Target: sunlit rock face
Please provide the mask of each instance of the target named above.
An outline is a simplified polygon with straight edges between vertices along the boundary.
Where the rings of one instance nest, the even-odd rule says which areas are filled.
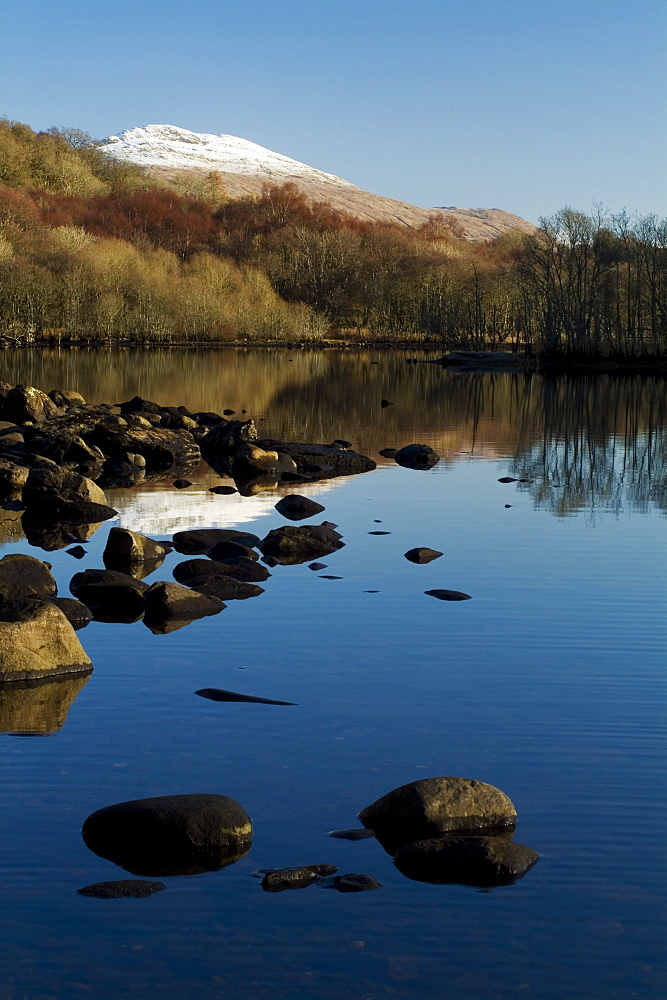
[[[37,683],[24,681],[5,685],[0,684],[0,732],[4,732],[25,735],[48,735],[56,732],[63,727],[69,710],[78,694],[88,682],[91,670],[87,674]]]

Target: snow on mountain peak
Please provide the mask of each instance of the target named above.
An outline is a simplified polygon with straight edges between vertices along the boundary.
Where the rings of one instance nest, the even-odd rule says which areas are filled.
[[[224,134],[218,135],[195,132],[168,124],[153,124],[142,127],[136,127],[106,139],[99,148],[114,159],[125,160],[147,167],[215,171],[254,176],[263,175],[270,181],[283,181],[292,178],[312,179],[342,187],[354,187],[350,183],[336,176],[319,170],[241,138]]]

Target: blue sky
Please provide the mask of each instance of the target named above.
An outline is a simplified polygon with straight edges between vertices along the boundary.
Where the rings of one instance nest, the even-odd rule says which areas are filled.
[[[187,4],[166,0],[120,0],[104,6],[78,0],[4,0],[0,44],[0,114],[38,128],[73,124],[100,138],[140,124],[171,123],[198,131],[235,134],[350,180],[362,188],[424,206],[500,207],[534,221],[568,204],[588,211],[596,202],[614,211],[621,209],[667,215],[667,143],[665,139],[667,79],[667,6],[663,0],[561,0],[557,4],[541,0],[411,0],[288,0],[191,0]]]

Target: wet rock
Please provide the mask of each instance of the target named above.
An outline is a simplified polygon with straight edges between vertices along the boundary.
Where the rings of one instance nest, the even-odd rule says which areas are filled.
[[[352,448],[352,442],[340,439],[336,439],[331,443],[331,447],[346,450]]]
[[[318,884],[326,888],[334,889],[340,892],[359,892],[373,890],[382,887],[382,884],[372,876],[365,874],[351,873],[347,873],[342,875],[335,875],[325,878],[318,879]]]
[[[335,575],[321,575],[320,578],[325,579],[331,580],[335,580],[342,579],[342,577]]]
[[[67,598],[51,597],[50,602],[60,609],[74,629],[76,631],[80,630],[88,625],[93,619],[93,615],[87,606],[80,601],[72,598]]]
[[[248,852],[252,838],[252,825],[249,815],[238,802],[224,795],[210,794],[181,794],[134,800],[111,805],[92,813],[84,822],[82,832],[84,841],[90,850],[139,875],[164,875],[187,874],[217,869],[234,862]]]
[[[425,592],[426,596],[432,596],[439,600],[448,601],[462,601],[471,599],[471,595],[466,594],[458,591],[445,589],[433,589]]]
[[[145,608],[144,592],[148,589],[148,585],[127,574],[118,571],[108,570],[88,569],[75,575],[70,582],[70,592],[92,610],[95,620],[123,622],[132,622],[137,620],[143,615]]]
[[[53,604],[28,599],[0,604],[0,681],[12,681],[80,673],[89,673],[92,669],[91,661],[83,649],[72,627],[62,611]]]
[[[306,562],[336,551],[344,546],[340,535],[335,530],[324,525],[285,526],[271,531],[265,538],[260,541],[258,546],[264,555],[276,558],[281,564],[290,565]]]
[[[149,572],[158,567],[167,555],[167,551],[161,544],[142,534],[118,527],[111,527],[103,555],[103,561],[107,569],[113,569],[131,573],[131,567],[142,564],[150,564]]]
[[[85,406],[85,399],[80,393],[70,390],[64,390],[54,389],[48,392],[49,398],[54,402],[56,406],[60,408],[67,407],[67,408]]]
[[[377,535],[375,536],[387,535],[391,533],[391,532],[383,530],[375,530],[367,532],[370,535]]]
[[[46,394],[31,386],[17,385],[10,390],[5,397],[1,413],[4,420],[11,421],[21,425],[27,421],[37,424],[55,417],[61,412],[59,408]]]
[[[286,890],[306,887],[311,885],[320,877],[333,875],[337,870],[337,866],[324,864],[318,864],[307,866],[301,866],[279,869],[267,869],[262,871],[263,877],[260,885],[266,892],[280,892]]]
[[[307,567],[313,571],[318,571],[322,569],[327,568],[327,564],[322,563],[318,562],[314,562]]]
[[[258,553],[254,549],[249,546],[241,544],[232,540],[221,540],[206,552],[209,559],[216,560],[222,562],[229,560],[237,559],[241,557],[255,561],[259,558]]]
[[[202,577],[191,580],[188,586],[200,593],[218,597],[221,601],[238,600],[244,600],[258,596],[265,591],[259,584],[244,582],[228,576],[216,575],[211,577]]]
[[[404,557],[408,560],[416,564],[426,564],[442,556],[443,552],[426,547],[418,547],[409,550],[404,553]]]
[[[343,829],[331,831],[329,832],[328,836],[339,839],[354,841],[374,838],[374,831],[364,828],[349,828],[347,829]]]
[[[382,457],[389,458],[395,458],[397,453],[398,449],[394,448],[384,448],[379,451],[379,453]]]
[[[50,565],[29,555],[20,553],[11,553],[0,559],[0,602],[12,601],[24,598],[35,598],[47,600],[57,594],[57,584],[50,570]]]
[[[215,469],[220,460],[224,460],[234,453],[245,443],[254,442],[257,438],[257,431],[253,420],[241,421],[227,420],[214,414],[212,416],[218,418],[212,424],[208,433],[201,441],[202,453],[206,461]],[[208,423],[198,418],[199,423]],[[198,413],[195,417],[201,417]],[[210,418],[211,415],[203,415]]]
[[[296,521],[302,520],[309,517],[313,517],[317,514],[325,510],[324,506],[306,497],[295,494],[291,494],[285,496],[275,504],[275,509],[283,516],[291,520]]]
[[[268,569],[256,561],[242,557],[223,563],[206,559],[195,559],[182,562],[175,566],[173,572],[174,578],[180,583],[189,587],[194,585],[193,581],[212,580],[219,577],[230,577],[243,582],[262,582],[270,576]]]
[[[145,612],[145,623],[151,628],[151,623],[166,622],[173,619],[180,619],[188,622],[219,613],[225,606],[221,600],[215,597],[198,593],[189,588],[168,581],[160,581],[155,583],[144,592]]]
[[[106,496],[103,490],[90,479],[54,466],[50,466],[43,468],[31,468],[23,490],[22,499],[31,515],[46,515],[49,520],[53,521],[69,519],[61,517],[61,510],[70,508],[72,504],[91,503],[107,508]],[[106,518],[97,517],[88,520],[103,520]]]
[[[139,396],[135,396],[131,400],[120,403],[120,412],[124,414],[127,413],[148,413],[159,414],[162,408],[159,404],[145,399]]]
[[[223,410],[223,415],[227,417],[235,414],[235,410],[227,408]]]
[[[472,837],[439,838],[429,839],[406,845],[397,852],[394,862],[399,871],[411,879],[423,882],[442,884],[453,883],[481,887],[494,887],[512,884],[520,879],[535,865],[540,855],[530,848],[502,837]]]
[[[78,599],[85,601],[84,597],[89,587],[102,585],[111,586],[123,586],[143,595],[148,589],[148,584],[136,579],[130,575],[117,570],[89,568],[77,573],[72,578],[70,582],[70,592]]]
[[[172,486],[177,489],[185,489],[194,484],[191,481],[183,478],[178,478],[172,482]]]
[[[221,486],[210,487],[209,492],[219,495],[229,496],[238,493],[238,490],[234,487],[219,485]]]
[[[81,545],[77,545],[72,548],[67,550],[67,554],[69,554],[77,559],[81,559],[86,555],[86,551]]]
[[[67,676],[40,678],[0,684],[0,732],[28,735],[44,735],[57,732],[63,727],[69,710],[79,692],[87,684],[92,670],[88,669],[87,673]]]
[[[20,492],[28,479],[29,469],[6,458],[0,458],[0,495],[4,496]]]
[[[515,478],[507,476],[498,479],[498,482],[504,484],[513,483],[519,481]]]
[[[380,400],[380,404],[382,408],[386,408],[394,404],[390,401],[384,398]]]
[[[445,355],[435,363],[462,369],[493,370],[502,369],[518,370],[531,364],[524,354],[496,351],[454,351]]]
[[[166,884],[157,881],[139,880],[121,880],[96,883],[78,889],[77,894],[100,899],[135,898],[146,898],[166,889]]]
[[[516,822],[516,809],[506,794],[494,786],[472,779],[447,776],[421,779],[396,788],[380,798],[359,813],[359,818],[364,826],[374,831],[378,839],[391,851],[407,844],[449,833],[474,833],[480,831],[495,831],[502,828],[512,828]]]
[[[256,442],[261,448],[275,450],[295,461],[298,474],[307,475],[312,481],[340,476],[354,475],[371,471],[377,467],[373,460],[353,451],[337,448],[327,445],[276,441],[272,439],[264,439]]]
[[[232,702],[255,703],[274,705],[291,706],[297,704],[291,702],[246,695],[222,689],[214,688],[205,688],[196,691],[195,694],[206,699],[219,702]]]
[[[24,434],[21,428],[13,422],[9,421],[0,420],[0,450],[4,452],[8,449],[21,449],[24,444]]]
[[[231,473],[240,489],[242,484],[254,482],[258,480],[263,481],[267,479],[277,481],[284,472],[296,472],[297,466],[293,459],[288,456],[283,452],[263,448],[254,443],[246,442],[241,445],[236,452],[231,467]]]
[[[207,554],[221,541],[233,541],[246,546],[253,547],[257,546],[260,540],[258,536],[251,533],[233,529],[221,529],[195,529],[176,532],[173,536],[174,549],[181,554],[192,555]]]
[[[396,463],[406,468],[427,470],[431,468],[439,462],[440,457],[430,446],[423,444],[412,444],[399,449],[394,456]]]

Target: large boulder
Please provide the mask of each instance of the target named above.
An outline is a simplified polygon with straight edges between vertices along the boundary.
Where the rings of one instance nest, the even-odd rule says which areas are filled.
[[[103,490],[91,480],[85,477],[53,465],[31,468],[23,489],[23,502],[32,515],[46,515],[48,519],[56,521],[60,516],[60,512],[71,504],[91,503],[106,507],[106,496]]]
[[[26,599],[0,605],[0,682],[46,678],[59,675],[89,673],[92,669],[91,661],[83,649],[71,625],[61,610],[51,603],[45,603],[32,599]]]
[[[359,812],[359,818],[364,826],[374,831],[378,839],[390,850],[417,841],[449,834],[472,833],[480,831],[496,831],[503,828],[513,828],[516,822],[516,809],[507,795],[492,785],[472,779],[446,776],[421,779],[396,788]]]
[[[11,553],[0,559],[0,603],[26,598],[35,598],[46,600],[57,595],[57,584],[50,570],[50,565],[28,554],[16,553]]]
[[[181,794],[134,800],[111,805],[93,812],[83,823],[82,836],[87,846],[95,853],[139,875],[165,875],[186,874],[216,869],[232,863],[247,853],[252,842],[252,823],[245,809],[234,799],[218,794]]]
[[[2,415],[5,420],[14,422],[18,424],[23,424],[27,421],[34,423],[40,423],[59,415],[61,411],[57,405],[43,392],[31,386],[17,385],[6,394],[2,408]]]
[[[298,564],[330,554],[344,546],[339,533],[327,525],[292,526],[288,525],[273,530],[259,542],[259,547],[264,556],[271,557],[281,564]]]
[[[530,848],[503,837],[486,837],[471,836],[436,838],[419,841],[405,846],[396,853],[394,863],[400,872],[413,880],[438,884],[453,883],[482,887],[493,887],[511,884],[523,877],[536,863],[540,855]]]
[[[207,462],[215,468],[222,461],[223,463],[245,443],[255,441],[257,437],[257,431],[253,420],[241,421],[227,420],[214,414],[194,414],[200,424],[209,425],[210,429],[201,442],[202,453]],[[211,427],[210,423],[210,417],[217,418]]]

